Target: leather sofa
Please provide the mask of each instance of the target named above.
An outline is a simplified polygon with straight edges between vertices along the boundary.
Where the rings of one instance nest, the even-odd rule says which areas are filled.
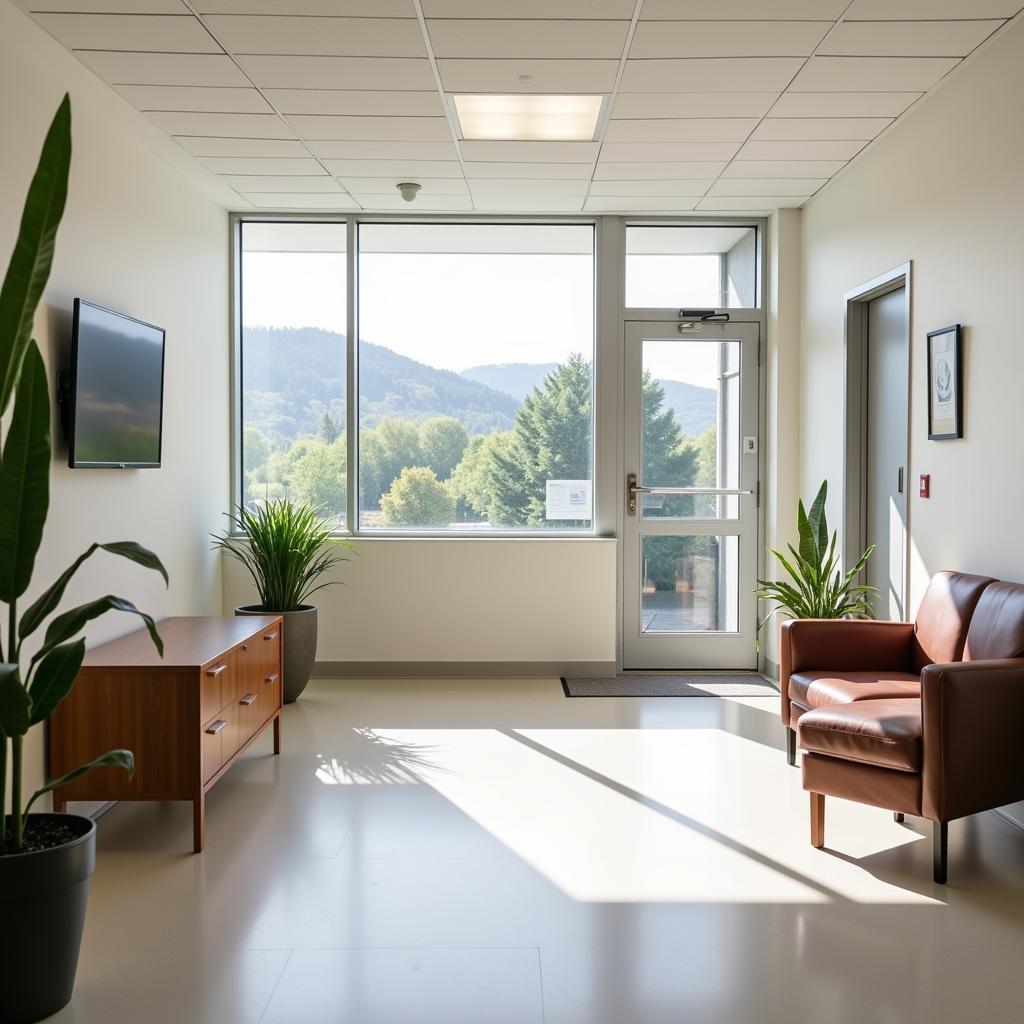
[[[803,787],[811,794],[811,843],[824,846],[824,796],[836,796],[892,810],[900,820],[907,812],[933,821],[934,881],[946,882],[948,821],[1024,798],[1024,586],[981,576],[944,571],[932,578],[914,623],[861,620],[793,620],[783,624],[781,650],[781,718],[788,731],[789,763],[795,763],[797,742],[802,750]]]

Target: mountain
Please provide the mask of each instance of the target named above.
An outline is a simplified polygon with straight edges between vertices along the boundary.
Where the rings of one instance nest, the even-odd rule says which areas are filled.
[[[345,421],[345,335],[316,328],[254,328],[244,330],[243,386],[246,424],[268,436],[290,441],[301,435],[317,433],[325,411],[339,424]],[[459,419],[471,434],[510,429],[520,403],[516,398],[451,371],[433,368],[381,346],[363,342],[360,349],[360,410],[363,426],[372,426],[391,414],[421,418],[449,415]]]
[[[542,384],[545,376],[555,370],[559,364],[555,363],[504,363],[502,364],[489,364],[472,367],[461,371],[461,376],[484,384],[494,389],[507,393],[522,401],[537,387]]]

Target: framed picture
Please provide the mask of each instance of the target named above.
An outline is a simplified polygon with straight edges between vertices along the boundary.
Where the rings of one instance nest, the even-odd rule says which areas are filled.
[[[961,324],[957,324],[927,333],[928,387],[928,440],[959,439],[963,437],[962,409],[962,357]]]

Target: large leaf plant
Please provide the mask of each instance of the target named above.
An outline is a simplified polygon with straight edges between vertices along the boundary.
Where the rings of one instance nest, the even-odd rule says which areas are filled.
[[[108,595],[54,615],[74,574],[99,549],[160,573],[167,582],[167,572],[155,554],[134,542],[93,543],[19,615],[18,603],[29,588],[48,513],[51,449],[51,412],[48,380],[40,350],[32,335],[34,316],[50,274],[57,230],[65,208],[71,153],[71,114],[69,98],[66,94],[51,124],[28,193],[15,246],[0,293],[0,587],[0,813],[4,805],[10,751],[10,825],[0,829],[0,854],[22,850],[29,810],[40,797],[97,766],[112,765],[134,772],[133,753],[115,749],[43,786],[25,801],[23,790],[23,743],[28,730],[48,719],[72,687],[85,655],[85,639],[80,635],[87,623],[113,609],[140,616],[159,652],[163,647],[153,619],[124,598]],[[41,642],[25,643],[47,623]]]
[[[875,548],[870,545],[847,572],[842,572],[837,551],[837,535],[834,531],[830,536],[825,508],[827,497],[827,481],[823,481],[808,512],[802,499],[798,504],[798,547],[787,545],[789,557],[774,549],[772,553],[790,580],[767,581],[759,579],[757,596],[774,604],[759,629],[779,613],[795,618],[816,618],[829,619],[874,617],[871,602],[876,590],[858,580]]]

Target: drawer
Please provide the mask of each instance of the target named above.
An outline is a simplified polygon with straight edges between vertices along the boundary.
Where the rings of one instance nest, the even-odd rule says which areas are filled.
[[[223,708],[211,719],[203,725],[201,736],[201,762],[203,783],[207,782],[230,758],[238,748],[238,716],[234,704]]]
[[[225,691],[230,688],[228,676],[230,671],[230,654],[204,665],[200,675],[200,721],[207,722],[223,708],[230,698],[230,694],[225,697]]]

